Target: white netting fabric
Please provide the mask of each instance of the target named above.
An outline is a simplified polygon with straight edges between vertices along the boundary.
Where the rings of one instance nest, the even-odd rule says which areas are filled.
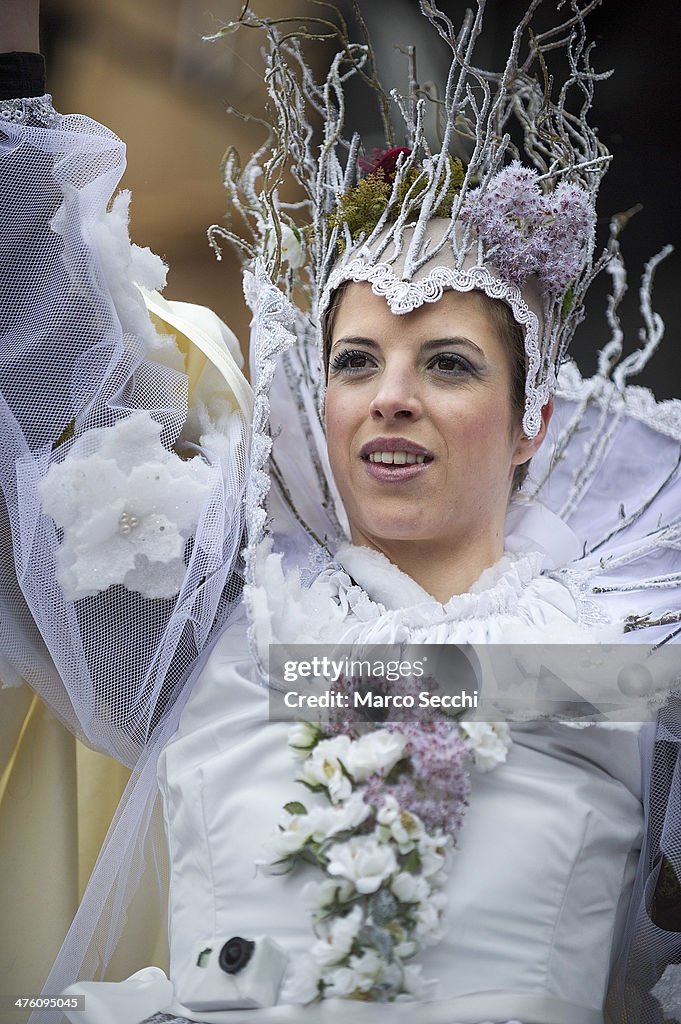
[[[0,120],[1,237],[0,242],[0,419],[3,441],[0,457],[0,541],[4,555],[0,565],[1,677],[5,682],[27,681],[82,740],[134,768],[133,777],[99,860],[83,904],[47,987],[56,992],[75,976],[98,977],[114,947],[145,855],[137,842],[146,833],[156,793],[155,762],[160,747],[176,726],[186,682],[242,593],[239,557],[243,534],[248,425],[235,400],[228,415],[213,421],[203,409],[204,432],[199,438],[188,433],[189,388],[175,344],[156,337],[132,278],[135,254],[106,207],[124,169],[124,147],[112,133],[84,117],[47,115],[49,96],[5,109],[10,115]],[[69,601],[57,581],[60,549],[69,535],[90,575]],[[105,440],[143,422],[156,439],[148,450],[130,440],[128,456],[118,444],[118,465],[106,451]],[[193,475],[201,480],[189,515],[172,493]],[[160,262],[138,253],[141,283],[154,285],[163,274]],[[97,582],[97,551],[109,559],[116,582]],[[43,504],[62,509],[59,530]],[[87,510],[78,498],[89,490],[92,507]],[[162,543],[164,531],[174,531],[171,545]]]

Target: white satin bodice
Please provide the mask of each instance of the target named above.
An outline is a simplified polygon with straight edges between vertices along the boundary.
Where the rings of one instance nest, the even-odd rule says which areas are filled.
[[[576,730],[557,724],[513,726],[514,743],[505,766],[472,779],[472,796],[449,874],[447,928],[443,941],[422,955],[427,975],[439,980],[428,1001],[418,1006],[419,1023],[448,1024],[519,1018],[525,1024],[601,1024],[611,958],[633,876],[641,827],[637,727],[619,724]],[[219,639],[185,709],[178,732],[161,756],[159,772],[171,853],[171,975],[180,997],[196,943],[208,935],[268,934],[294,957],[308,950],[313,938],[310,920],[299,899],[306,871],[271,878],[256,869],[285,802],[297,796],[285,723],[268,721],[268,693],[256,680],[243,617]],[[575,603],[561,584],[541,574],[542,556],[511,555],[485,574],[471,592],[440,606],[392,565],[364,549],[340,550],[341,567],[331,568],[304,592],[287,580],[287,599],[282,601],[275,555],[260,576],[259,615],[271,615],[262,632],[271,638],[306,619],[308,631],[366,639],[409,636],[412,642],[480,642],[508,639],[515,624],[521,636],[527,628],[578,629]],[[414,1020],[415,1005],[369,1005],[330,1000],[307,1008],[282,1006],[247,1013],[251,1022],[348,1020],[352,1024],[384,1024],[402,1018]],[[212,1013],[205,1020],[234,1021],[234,1013]],[[369,576],[382,601],[367,593]]]

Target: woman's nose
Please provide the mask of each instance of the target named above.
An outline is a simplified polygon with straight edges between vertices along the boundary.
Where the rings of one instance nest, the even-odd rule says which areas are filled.
[[[415,381],[411,375],[399,371],[393,372],[386,371],[382,374],[375,394],[370,404],[370,412],[373,419],[385,421],[396,419],[411,419],[418,418],[421,413],[421,403]]]

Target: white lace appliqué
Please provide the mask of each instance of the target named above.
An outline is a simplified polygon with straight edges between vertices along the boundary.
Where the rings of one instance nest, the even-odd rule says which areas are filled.
[[[199,457],[184,461],[165,448],[160,441],[161,426],[147,412],[130,415],[112,427],[85,431],[64,461],[51,467],[41,487],[44,510],[64,532],[57,554],[58,578],[67,600],[77,600],[100,592],[117,583],[148,598],[167,598],[178,594],[186,574],[184,555],[186,542],[196,528],[200,512],[214,481],[216,472]]]

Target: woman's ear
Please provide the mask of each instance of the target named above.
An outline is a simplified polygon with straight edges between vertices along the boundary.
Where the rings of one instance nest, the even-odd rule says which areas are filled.
[[[533,438],[528,438],[525,434],[521,434],[514,453],[513,464],[520,465],[530,460],[540,448],[545,438],[554,409],[554,401],[553,396],[550,396],[542,409],[541,416],[541,425],[538,434]]]

